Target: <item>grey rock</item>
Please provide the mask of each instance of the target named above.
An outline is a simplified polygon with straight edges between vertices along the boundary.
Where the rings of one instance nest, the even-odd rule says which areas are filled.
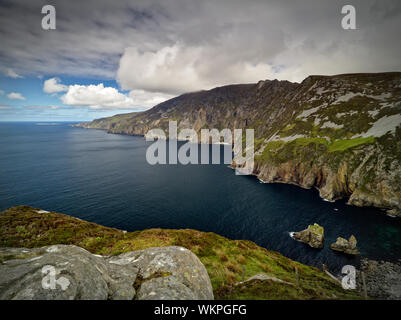
[[[213,299],[213,293],[209,277],[204,266],[192,252],[184,248],[178,247],[151,248],[124,254],[114,257],[105,257],[94,255],[79,247],[70,245],[56,245],[40,248],[31,249],[17,248],[0,248],[0,299],[31,300],[67,300],[78,299],[101,300],[110,299],[114,300],[151,299]]]
[[[278,278],[274,277],[264,274],[257,274],[253,276],[244,281],[243,281],[236,284],[241,284],[247,282],[255,280],[260,280],[265,281],[263,280],[268,280],[276,282],[285,283],[290,285],[294,285],[292,283],[282,280]]]
[[[119,256],[108,259],[109,263],[124,265],[131,263],[135,263],[139,270],[139,277],[142,284],[138,294],[139,299],[150,299],[154,300],[165,299],[213,299],[213,292],[209,277],[205,268],[198,258],[192,252],[185,248],[172,246],[173,247],[159,247],[127,253]]]
[[[8,259],[0,265],[0,298],[22,300],[41,299],[108,299],[107,270],[106,263],[100,258],[93,255],[81,248],[74,246],[60,246],[56,245],[37,249],[0,249],[0,255]],[[54,271],[54,277],[50,274]]]
[[[373,260],[363,259],[361,262],[360,270],[357,271],[357,284],[358,290],[363,291],[363,282],[361,273],[364,272],[367,293],[369,297],[387,300],[401,300],[401,263],[394,263],[382,261],[378,262]]]

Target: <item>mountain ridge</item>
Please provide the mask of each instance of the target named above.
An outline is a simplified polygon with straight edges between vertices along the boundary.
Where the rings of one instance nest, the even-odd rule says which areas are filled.
[[[235,84],[184,94],[161,103],[146,111],[112,116],[76,125],[80,127],[106,130],[110,133],[141,135],[156,127],[168,132],[168,121],[177,121],[179,131],[185,128],[193,128],[199,135],[201,129],[224,128],[255,129],[255,165],[253,174],[265,182],[278,182],[295,184],[305,188],[317,188],[322,198],[332,201],[349,196],[349,204],[361,206],[373,206],[387,210],[388,214],[401,216],[401,72],[388,72],[384,73],[364,73],[342,74],[332,76],[312,75],[304,79],[301,83],[273,80],[262,80],[253,84]]]

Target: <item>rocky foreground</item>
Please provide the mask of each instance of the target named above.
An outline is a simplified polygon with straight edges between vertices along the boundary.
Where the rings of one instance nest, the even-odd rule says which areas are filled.
[[[143,135],[153,128],[162,128],[168,135],[168,121],[178,121],[178,131],[185,128],[193,128],[198,134],[199,142],[201,129],[246,128],[255,129],[255,165],[253,173],[265,182],[279,182],[295,184],[307,188],[317,188],[322,197],[330,201],[349,196],[348,203],[359,206],[374,206],[384,209],[388,214],[401,216],[401,72],[388,73],[350,74],[331,76],[309,76],[301,84],[284,81],[261,81],[256,84],[230,85],[209,90],[185,94],[162,103],[147,111],[113,116],[77,125],[86,128],[102,129],[112,133],[120,133],[134,135]]]
[[[180,230],[153,229],[134,232],[129,232],[101,226],[62,214],[24,206],[19,206],[0,212],[0,299],[191,299],[364,299],[361,270],[365,275],[368,298],[391,299],[401,299],[401,265],[387,262],[364,261],[357,275],[358,290],[343,290],[341,280],[317,268],[308,266],[287,258],[276,252],[264,249],[249,241],[243,240],[230,240],[215,234],[186,229]]]

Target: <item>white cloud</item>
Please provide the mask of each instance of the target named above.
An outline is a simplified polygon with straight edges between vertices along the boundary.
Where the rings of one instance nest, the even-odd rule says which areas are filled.
[[[57,110],[61,108],[60,106],[46,106],[34,105],[32,106],[25,106],[23,107],[27,109],[40,110]]]
[[[117,78],[123,89],[130,90],[138,88],[149,91],[159,91],[172,94],[178,94],[186,92],[212,88],[216,86],[234,83],[243,83],[256,82],[261,79],[265,79],[269,73],[273,73],[271,67],[266,63],[259,62],[253,63],[239,59],[228,59],[229,49],[211,46],[205,47],[198,47],[196,46],[186,47],[178,43],[172,46],[164,47],[156,52],[150,51],[140,53],[136,48],[132,47],[126,49],[120,61]]]
[[[85,106],[91,109],[136,109],[133,99],[121,93],[116,89],[112,87],[105,87],[102,83],[97,85],[72,85],[68,87],[68,91],[61,98],[61,100],[64,104],[74,106]]]
[[[149,92],[141,89],[133,90],[127,95],[118,91],[115,87],[104,87],[103,83],[96,85],[72,85],[68,86],[61,83],[60,79],[56,78],[52,78],[45,81],[43,91],[49,93],[53,93],[65,91],[67,92],[59,98],[66,105],[78,107],[89,107],[90,109],[101,110],[112,110],[123,109],[128,110],[147,109],[156,105],[173,97],[173,95],[159,92]],[[50,109],[58,109],[58,106],[27,106],[24,108],[37,109],[41,109],[45,108]]]
[[[12,69],[8,69],[6,73],[6,76],[9,77],[16,79],[17,78],[23,78],[22,76],[18,74]]]
[[[23,95],[19,93],[11,92],[11,93],[6,96],[10,99],[17,100],[26,100],[26,99]]]
[[[43,91],[46,93],[54,93],[63,92],[68,90],[68,86],[61,84],[59,78],[51,78],[45,81],[44,82]]]
[[[57,3],[57,24],[63,26],[54,33],[48,33],[38,28],[37,8],[41,0],[13,0],[1,8],[0,15],[3,32],[0,62],[1,70],[13,67],[23,74],[58,74],[113,79],[119,67],[119,75],[123,88],[163,92],[178,92],[208,88],[216,85],[285,77],[299,81],[309,74],[318,73],[324,74],[350,72],[399,71],[401,43],[398,39],[401,4],[400,0],[354,0],[353,4],[357,9],[357,31],[346,31],[341,28],[341,6],[335,1],[308,0],[291,2],[276,0],[259,1],[221,0],[188,1],[174,0],[165,1],[155,0],[116,1],[90,0],[75,5],[73,0]],[[125,66],[131,66],[134,61],[145,61],[145,67],[135,66],[135,70],[144,69],[145,84],[141,85],[141,74],[131,73]],[[154,77],[156,70],[162,71],[163,83]],[[171,63],[162,68],[159,64],[162,59]],[[179,58],[183,58],[182,65],[179,71]],[[261,72],[257,66],[264,68]],[[265,66],[272,66],[272,70]]]
[[[185,6],[181,0],[146,0],[125,1],[88,0],[77,6],[72,0],[58,3],[57,24],[63,26],[54,33],[43,32],[38,26],[37,8],[40,0],[13,0],[0,9],[0,19],[4,31],[0,59],[0,69],[5,71],[10,67],[25,75],[68,75],[100,79],[118,79],[123,90],[134,90],[133,105],[146,104],[161,92],[165,94],[180,94],[184,92],[205,89],[232,83],[256,82],[261,79],[285,79],[293,81],[300,81],[310,74],[331,74],[353,72],[369,72],[400,71],[400,58],[399,23],[401,15],[401,1],[397,0],[354,0],[353,4],[357,9],[357,30],[349,31],[341,29],[341,6],[335,1],[304,0],[289,3],[281,0],[256,0],[186,1]],[[121,105],[131,105],[129,100]]]
[[[142,107],[146,109],[150,108],[156,105],[174,97],[174,95],[157,92],[150,92],[142,90],[134,90],[129,93],[129,95],[133,100],[135,106]]]

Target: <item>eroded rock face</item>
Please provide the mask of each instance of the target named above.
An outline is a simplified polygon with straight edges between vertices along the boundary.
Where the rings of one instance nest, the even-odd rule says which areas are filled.
[[[351,235],[349,239],[350,240],[347,240],[341,237],[338,237],[335,243],[331,244],[330,247],[333,250],[343,252],[347,254],[353,255],[357,255],[360,253],[359,252],[356,247],[357,245],[357,241],[353,234]]]
[[[295,232],[293,236],[295,239],[310,245],[311,247],[316,248],[323,248],[324,244],[324,228],[315,223],[314,225],[309,225],[308,228],[299,232]]]
[[[56,245],[33,249],[11,248],[0,248],[0,299],[32,300],[43,299],[88,299],[101,300],[110,299],[114,300],[129,299],[213,299],[212,287],[206,269],[196,256],[189,250],[179,247],[151,248],[139,251],[131,252],[115,257],[105,257],[94,255],[79,247],[67,245]]]

